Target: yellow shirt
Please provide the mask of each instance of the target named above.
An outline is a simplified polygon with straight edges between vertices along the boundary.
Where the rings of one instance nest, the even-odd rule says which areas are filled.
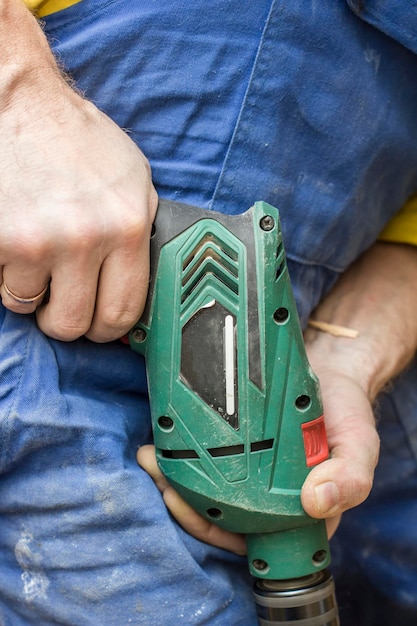
[[[54,13],[69,7],[83,0],[23,0],[27,7],[34,13],[39,17],[43,17],[52,13]]]
[[[417,195],[413,195],[399,212],[395,215],[382,232],[379,237],[380,240],[390,242],[405,243],[413,245],[417,245]]]

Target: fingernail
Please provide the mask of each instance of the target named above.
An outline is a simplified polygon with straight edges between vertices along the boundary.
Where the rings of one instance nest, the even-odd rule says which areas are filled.
[[[329,481],[318,485],[315,489],[316,503],[319,513],[324,516],[330,516],[337,513],[339,498],[339,491],[335,483]]]

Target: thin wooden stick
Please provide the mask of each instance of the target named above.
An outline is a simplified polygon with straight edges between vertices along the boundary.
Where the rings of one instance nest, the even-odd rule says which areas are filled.
[[[330,334],[334,336],[341,337],[351,338],[353,339],[358,337],[359,331],[346,327],[342,326],[311,319],[307,322],[309,326],[316,329]]]

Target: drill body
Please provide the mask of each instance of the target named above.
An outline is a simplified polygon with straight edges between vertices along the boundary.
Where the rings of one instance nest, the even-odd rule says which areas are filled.
[[[300,500],[301,487],[311,467],[327,458],[328,452],[318,382],[308,363],[287,268],[278,211],[266,203],[258,202],[246,212],[236,216],[215,213],[168,201],[160,201],[151,246],[151,282],[144,315],[130,333],[131,348],[145,355],[154,438],[158,464],[170,483],[201,515],[228,530],[246,534],[249,570],[256,580],[255,591],[260,624],[286,624],[338,626],[337,608],[332,600],[331,581],[326,572],[330,556],[324,521],[311,519],[303,510]],[[305,609],[306,590],[314,588],[316,609]]]

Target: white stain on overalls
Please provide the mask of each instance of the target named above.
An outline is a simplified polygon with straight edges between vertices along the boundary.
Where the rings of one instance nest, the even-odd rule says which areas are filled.
[[[15,547],[15,556],[17,561],[22,569],[21,578],[23,582],[23,592],[27,602],[31,602],[37,599],[46,599],[49,582],[41,567],[42,558],[40,553],[32,550],[32,547],[34,539],[32,534],[24,531],[22,534]]]
[[[379,69],[381,60],[381,56],[376,50],[371,48],[368,46],[365,51],[365,58],[366,62],[367,62],[374,66],[375,70],[376,75],[377,74]]]

